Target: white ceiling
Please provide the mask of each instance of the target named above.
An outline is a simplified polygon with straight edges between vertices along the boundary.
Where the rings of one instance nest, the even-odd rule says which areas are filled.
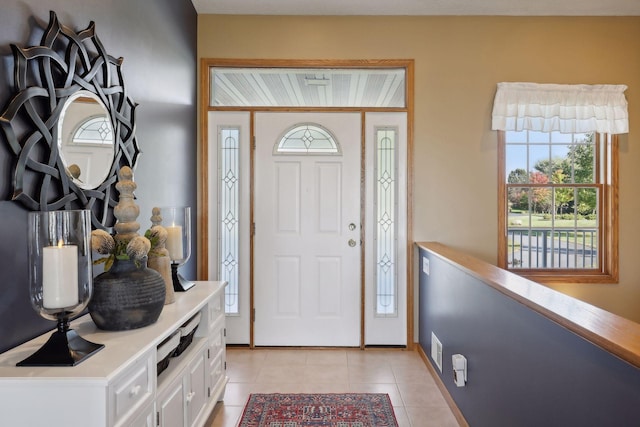
[[[478,15],[553,16],[640,16],[640,0],[191,0],[199,14],[308,15]]]

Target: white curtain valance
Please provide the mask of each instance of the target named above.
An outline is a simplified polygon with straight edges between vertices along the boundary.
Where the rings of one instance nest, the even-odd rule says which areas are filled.
[[[624,85],[573,85],[522,83],[499,83],[494,101],[492,117],[492,130],[514,131],[529,130],[546,132],[577,133],[593,132],[615,134],[628,133],[628,119],[627,102],[623,92],[628,88]]]

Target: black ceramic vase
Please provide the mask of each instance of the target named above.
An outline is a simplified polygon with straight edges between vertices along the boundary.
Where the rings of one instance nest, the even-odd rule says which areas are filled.
[[[95,277],[93,281],[93,294],[88,305],[90,315],[97,327],[104,330],[117,331],[140,328],[155,323],[159,317],[165,302],[165,283],[163,277],[156,271],[146,267],[146,258],[137,264],[131,260],[116,260],[109,270]]]

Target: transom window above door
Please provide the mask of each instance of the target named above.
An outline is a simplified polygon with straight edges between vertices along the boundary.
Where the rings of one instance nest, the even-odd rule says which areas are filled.
[[[255,68],[210,67],[210,107],[337,107],[378,108],[406,108],[405,88],[406,68],[367,68],[363,69],[351,68]]]

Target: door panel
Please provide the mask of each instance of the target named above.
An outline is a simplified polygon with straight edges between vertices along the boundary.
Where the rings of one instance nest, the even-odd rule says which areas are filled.
[[[317,221],[319,228],[318,232],[325,233],[338,234],[341,222],[341,202],[342,198],[341,189],[341,164],[321,164],[317,165],[318,199],[318,217]]]
[[[300,217],[301,213],[300,190],[300,163],[288,162],[283,162],[275,165],[276,171],[276,184],[275,192],[276,196],[277,224],[277,233],[284,234],[290,233],[298,235],[300,232]]]
[[[301,315],[300,298],[300,286],[301,282],[300,277],[300,257],[288,256],[275,256],[274,259],[276,270],[275,281],[274,285],[276,293],[275,294],[276,310],[275,315],[280,318],[297,318]],[[261,286],[265,286],[263,281]]]
[[[318,305],[318,317],[334,317],[339,316],[341,312],[342,286],[342,280],[341,276],[342,266],[342,260],[337,257],[318,257],[316,260],[317,278],[316,289]]]

